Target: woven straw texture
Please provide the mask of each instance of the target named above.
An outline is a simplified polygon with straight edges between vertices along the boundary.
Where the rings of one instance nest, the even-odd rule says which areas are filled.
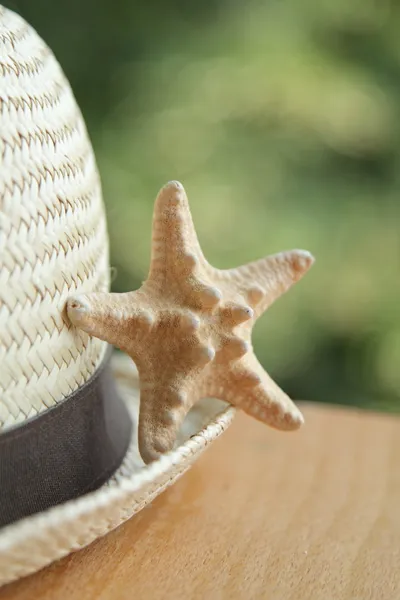
[[[0,430],[22,422],[60,401],[88,380],[100,363],[106,350],[105,344],[70,326],[65,314],[65,303],[69,295],[107,290],[109,285],[108,242],[99,178],[93,153],[82,117],[67,81],[52,54],[31,27],[15,14],[0,7],[0,383]],[[176,449],[145,468],[138,453],[137,426],[133,427],[131,445],[118,472],[99,490],[3,528],[0,532],[0,585],[29,574],[86,545],[119,525],[140,510],[182,474],[208,445],[230,424],[236,410],[219,401],[207,399],[192,408],[182,427]],[[129,358],[118,355],[114,359],[114,372],[121,392],[137,424],[139,398],[137,369]]]
[[[77,500],[72,501],[4,528],[0,533],[0,586],[36,571],[64,556],[89,544],[118,526],[143,508],[187,470],[212,441],[218,437],[230,424],[235,414],[235,409],[220,401],[208,399],[196,405],[188,415],[181,430],[177,448],[149,466],[144,466],[138,454],[137,431],[135,426],[130,448],[121,467],[111,480],[100,489]],[[121,355],[114,358],[114,370],[121,394],[126,401],[135,423],[138,415],[138,385],[137,372],[132,362]]]
[[[94,156],[82,117],[67,80],[52,53],[32,28],[16,14],[0,7],[0,430],[30,418],[60,401],[88,380],[103,358],[105,344],[70,326],[63,311],[67,297],[73,294],[108,290],[109,281],[107,236],[100,184]]]

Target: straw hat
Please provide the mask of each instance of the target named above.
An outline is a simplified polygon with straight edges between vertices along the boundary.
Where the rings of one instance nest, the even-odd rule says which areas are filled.
[[[251,341],[252,327],[269,306],[306,273],[315,260],[307,250],[281,252],[229,270],[216,269],[205,259],[196,234],[185,192],[180,182],[170,181],[158,194],[154,208],[151,261],[148,278],[138,290],[122,294],[110,293],[107,230],[97,167],[85,125],[70,88],[54,56],[32,28],[14,13],[0,7],[0,528],[0,585],[28,574],[85,545],[124,522],[175,481],[232,421],[236,406],[258,420],[279,430],[292,431],[303,424],[302,413],[265,371],[257,359]],[[111,345],[120,348],[130,356],[111,355]]]
[[[180,431],[177,447],[148,466],[143,463],[137,449],[138,375],[132,360],[118,354],[110,358],[107,344],[72,326],[65,312],[66,301],[72,295],[108,291],[109,285],[108,241],[100,184],[93,152],[82,117],[68,83],[52,53],[31,27],[13,12],[0,7],[0,432],[0,585],[33,572],[104,535],[140,510],[182,474],[208,445],[229,425],[234,415],[234,409],[217,400],[204,400],[191,410]]]

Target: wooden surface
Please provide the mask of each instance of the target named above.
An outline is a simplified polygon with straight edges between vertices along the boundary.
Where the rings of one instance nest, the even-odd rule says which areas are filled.
[[[0,600],[38,599],[43,600],[127,600],[188,599],[355,600],[400,600],[400,418],[309,405],[305,407],[306,425],[300,432],[286,434],[273,431],[240,414],[230,430],[208,450],[194,467],[175,485],[129,522],[89,547],[32,576],[2,589]]]

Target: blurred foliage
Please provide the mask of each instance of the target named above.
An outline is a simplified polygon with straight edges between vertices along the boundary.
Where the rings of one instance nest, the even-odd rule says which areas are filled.
[[[52,48],[70,80],[89,127],[102,176],[112,247],[112,264],[118,267],[113,289],[121,291],[140,285],[148,269],[152,205],[157,191],[167,180],[180,179],[187,189],[201,244],[210,262],[226,268],[293,246],[312,250],[318,261],[309,274],[265,315],[255,330],[255,346],[261,361],[293,397],[395,410],[400,407],[400,167],[400,5],[393,0],[248,0],[245,5],[237,0],[155,0],[144,2],[129,0],[17,0],[3,3],[26,17]]]

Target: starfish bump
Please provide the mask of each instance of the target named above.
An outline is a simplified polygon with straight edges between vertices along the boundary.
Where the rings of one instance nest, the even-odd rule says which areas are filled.
[[[148,278],[138,290],[126,293],[96,293],[70,298],[67,304],[68,315],[73,324],[90,334],[118,347],[135,361],[140,377],[139,448],[143,461],[149,463],[174,447],[178,430],[191,406],[202,397],[217,397],[230,403],[272,427],[283,430],[295,430],[304,422],[301,413],[289,398],[271,379],[257,360],[251,345],[251,331],[256,320],[269,306],[307,271],[314,261],[310,253],[300,250],[279,253],[234,269],[220,270],[211,266],[204,257],[197,238],[184,188],[179,182],[171,182],[162,188],[156,200],[154,211],[151,262]]]

